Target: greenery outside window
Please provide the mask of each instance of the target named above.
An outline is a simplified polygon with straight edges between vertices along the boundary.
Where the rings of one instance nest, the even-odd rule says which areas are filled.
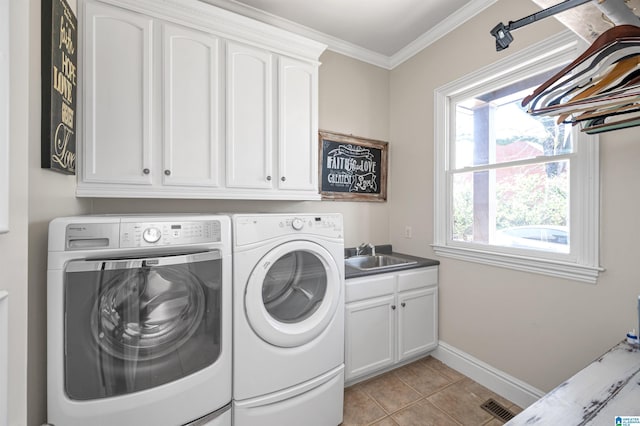
[[[565,32],[512,56],[506,56],[498,62],[435,90],[435,143],[436,147],[435,184],[435,232],[434,251],[439,255],[595,283],[600,269],[598,263],[598,138],[580,132],[579,127],[568,124],[556,124],[556,117],[536,117],[529,115],[521,105],[521,100],[564,65],[579,55],[584,46],[572,33]]]

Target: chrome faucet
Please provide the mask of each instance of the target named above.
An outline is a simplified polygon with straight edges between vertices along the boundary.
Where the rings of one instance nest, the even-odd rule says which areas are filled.
[[[363,243],[357,247],[356,250],[356,255],[361,255],[363,254],[365,249],[368,248],[370,249],[371,256],[375,256],[375,247],[373,244],[369,243]]]

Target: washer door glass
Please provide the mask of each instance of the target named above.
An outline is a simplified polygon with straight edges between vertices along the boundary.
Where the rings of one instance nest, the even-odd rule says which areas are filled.
[[[216,251],[206,253],[145,259],[81,261],[69,262],[65,272],[65,389],[71,399],[84,400],[121,395],[154,387],[176,380],[200,370],[214,363],[220,354],[221,326],[220,320],[222,277],[220,254]]]
[[[262,258],[248,279],[245,303],[246,314],[252,329],[264,340],[273,345],[285,347],[299,346],[313,340],[328,326],[335,314],[340,299],[342,286],[338,267],[328,251],[318,244],[306,241],[294,241],[277,247]]]

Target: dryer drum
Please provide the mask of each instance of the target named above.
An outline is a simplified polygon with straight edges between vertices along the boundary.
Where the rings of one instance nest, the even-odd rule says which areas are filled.
[[[104,284],[93,308],[91,317],[92,333],[101,349],[113,356],[128,361],[143,361],[158,358],[176,350],[191,337],[200,325],[205,309],[205,297],[202,284],[196,276],[185,268],[165,266],[161,268],[145,267],[123,271],[108,282]]]
[[[305,251],[295,251],[279,258],[271,267],[267,273],[263,284],[262,291],[263,302],[266,309],[273,318],[284,323],[298,323],[310,317],[318,308],[326,295],[327,289],[327,278],[326,271],[320,260],[312,253]]]

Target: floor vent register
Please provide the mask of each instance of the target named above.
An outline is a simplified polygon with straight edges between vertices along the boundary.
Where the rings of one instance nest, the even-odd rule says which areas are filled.
[[[480,407],[489,413],[493,416],[505,422],[510,420],[516,415],[493,399],[489,399],[480,406]]]

